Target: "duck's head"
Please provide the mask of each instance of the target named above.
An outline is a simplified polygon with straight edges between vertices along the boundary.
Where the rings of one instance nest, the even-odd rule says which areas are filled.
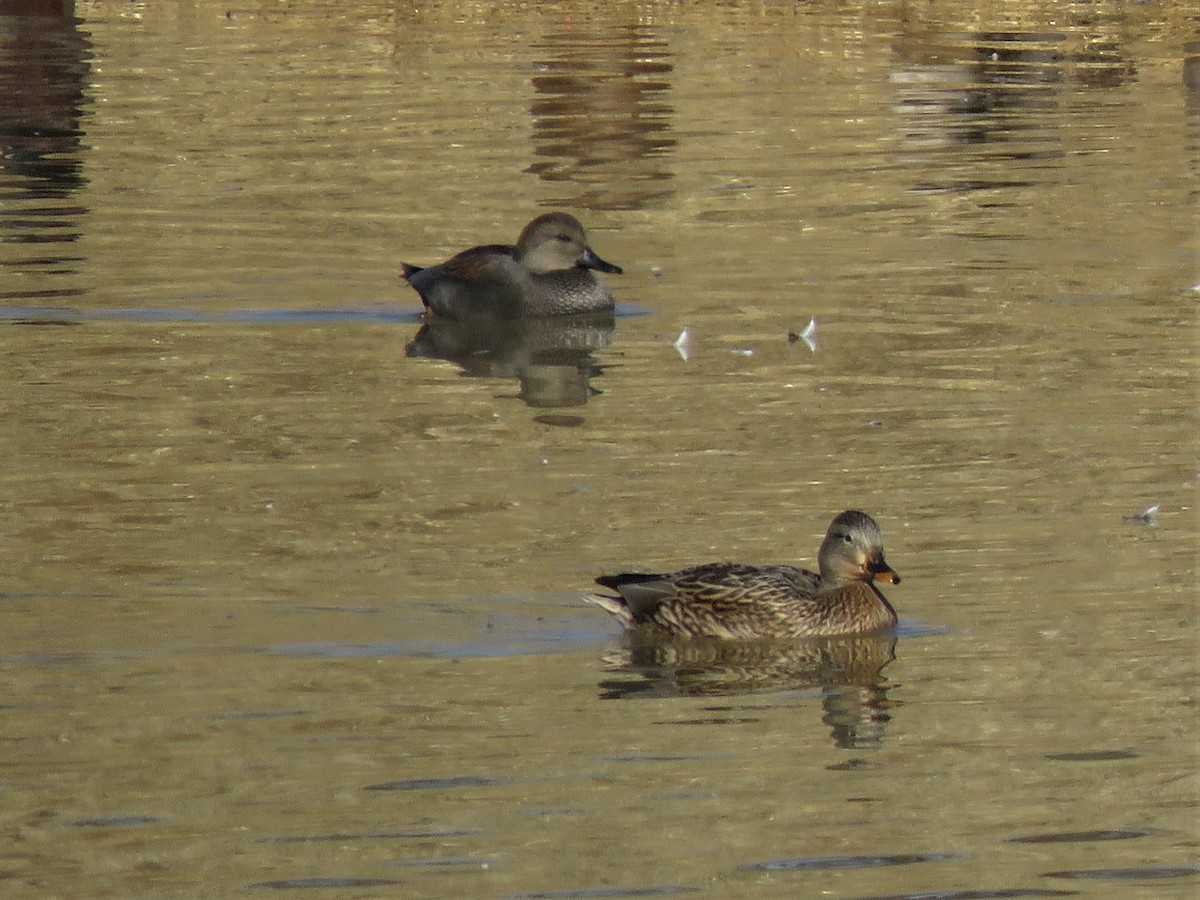
[[[588,268],[615,274],[622,274],[622,269],[601,259],[588,246],[584,228],[575,217],[564,213],[550,213],[536,218],[525,227],[518,239],[516,254],[518,260],[532,272],[538,274],[574,268]]]
[[[879,527],[871,517],[859,511],[847,510],[838,515],[830,525],[819,552],[819,565],[822,582],[828,585],[843,584],[854,581],[871,582],[875,580],[896,584],[900,582],[900,576],[885,562],[882,537]]]

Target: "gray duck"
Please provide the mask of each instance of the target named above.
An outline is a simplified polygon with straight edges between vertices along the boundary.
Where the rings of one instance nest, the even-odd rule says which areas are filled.
[[[515,245],[483,245],[464,250],[443,263],[424,268],[402,262],[404,279],[417,291],[428,314],[458,319],[477,317],[509,318],[579,314],[613,310],[614,300],[608,288],[594,276],[593,270],[621,275],[623,269],[603,260],[589,247],[583,225],[570,214],[555,212],[537,217],[524,228]]]

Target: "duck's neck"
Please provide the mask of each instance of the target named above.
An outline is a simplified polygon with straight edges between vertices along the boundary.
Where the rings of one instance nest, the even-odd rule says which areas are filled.
[[[816,598],[829,616],[855,626],[855,630],[872,630],[889,628],[897,622],[897,615],[890,603],[873,583],[855,579],[837,581],[831,584],[824,582]]]

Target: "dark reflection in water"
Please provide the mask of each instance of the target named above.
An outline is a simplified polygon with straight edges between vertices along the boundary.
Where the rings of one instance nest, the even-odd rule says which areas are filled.
[[[553,198],[551,205],[590,209],[639,209],[668,196],[671,174],[664,161],[677,141],[668,135],[674,108],[665,101],[673,69],[668,49],[652,28],[634,24],[592,35],[575,31],[554,33],[535,49],[549,56],[538,64],[532,82],[535,95],[531,108],[535,161],[527,170],[546,181],[572,185],[570,191]]]
[[[56,275],[72,271],[79,258],[46,245],[70,244],[80,237],[78,220],[86,210],[62,202],[84,184],[80,121],[85,100],[83,89],[89,75],[90,44],[86,35],[79,31],[73,2],[22,0],[0,4],[0,196],[5,200],[0,225],[0,242],[24,248],[17,254],[7,252],[0,256],[0,265],[25,273]],[[61,296],[78,291],[42,289],[2,293],[4,298]]]
[[[1193,182],[1200,174],[1200,40],[1184,44],[1185,57],[1182,64],[1181,79],[1185,94],[1185,110],[1187,114],[1187,144],[1188,156]],[[1191,196],[1195,197],[1200,191],[1193,189]]]
[[[1198,112],[1197,101],[1200,101],[1200,41],[1187,42],[1183,48],[1186,55],[1183,62],[1182,71],[1182,80],[1185,88],[1190,92],[1188,96],[1188,112],[1194,114]]]
[[[1173,879],[1191,879],[1200,874],[1200,863],[1191,863],[1178,866],[1157,866],[1122,868],[1107,868],[1045,872],[1044,877],[1053,878],[1110,881],[1131,881]]]
[[[423,325],[405,349],[409,357],[444,359],[456,363],[468,377],[514,378],[520,383],[520,399],[533,408],[581,407],[597,392],[590,380],[601,373],[601,365],[592,353],[610,347],[615,327],[613,314],[506,321],[483,321],[434,319]]]
[[[933,862],[953,861],[962,858],[956,855],[947,853],[933,853],[929,854],[893,854],[846,856],[802,857],[759,862],[742,865],[742,869],[778,872],[785,871],[840,870],[847,869],[861,869],[908,865]]]
[[[310,877],[308,878],[285,879],[251,884],[251,888],[283,890],[325,890],[371,888],[404,884],[404,882],[396,879],[341,877]]]
[[[1068,762],[1102,762],[1135,759],[1139,755],[1131,751],[1123,750],[1099,750],[1097,751],[1084,751],[1047,754],[1046,758],[1050,760]]]
[[[79,827],[94,828],[120,828],[137,827],[157,824],[163,821],[161,818],[153,816],[137,815],[124,815],[93,818],[77,820],[71,823]]]
[[[449,838],[478,835],[482,833],[475,830],[438,830],[389,831],[375,832],[337,832],[325,834],[305,835],[285,835],[260,839],[260,843],[277,844],[333,842],[344,843],[369,840],[402,841],[442,841]]]
[[[475,787],[488,787],[501,785],[507,782],[485,776],[466,775],[437,778],[412,779],[369,785],[364,789],[372,791],[423,791],[427,790],[436,791],[452,789]]]
[[[978,155],[965,161],[1055,161],[1066,155],[1061,132],[1063,94],[1070,91],[1118,88],[1136,79],[1136,67],[1116,37],[1099,27],[1091,37],[1077,33],[991,32],[963,35],[934,35],[914,29],[897,38],[898,65],[892,73],[902,130],[900,145],[902,152],[927,152],[956,147],[978,147]],[[944,176],[914,185],[916,190],[967,191],[1031,185],[1028,178],[967,177],[951,168]],[[913,159],[927,173],[928,158]]]
[[[1009,842],[1038,844],[1057,843],[1087,843],[1092,842],[1126,840],[1149,836],[1153,833],[1149,830],[1135,829],[1100,829],[1087,831],[1037,834],[1013,837],[1005,839]]]
[[[473,868],[487,869],[491,861],[483,858],[457,857],[455,858],[437,858],[402,860],[391,863],[394,868],[410,869]]]
[[[925,891],[914,893],[869,897],[862,900],[1011,900],[1011,898],[1053,898],[1078,896],[1078,891],[1034,888],[983,888],[979,889],[961,889]]]
[[[683,894],[700,893],[698,888],[675,885],[618,888],[616,887],[604,887],[542,891],[508,895],[507,900],[613,900],[613,898],[630,898],[668,896]]]
[[[691,640],[663,641],[632,633],[628,646],[606,658],[606,671],[635,676],[605,679],[600,685],[602,699],[679,696],[728,696],[761,692],[821,688],[822,721],[830,727],[834,743],[838,748],[857,749],[876,747],[882,743],[893,703],[888,698],[882,671],[895,657],[895,637],[822,638],[796,642],[742,642]]]

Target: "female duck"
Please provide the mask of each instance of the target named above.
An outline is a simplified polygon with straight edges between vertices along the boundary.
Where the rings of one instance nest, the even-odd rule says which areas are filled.
[[[610,311],[615,306],[610,291],[592,274],[592,269],[621,275],[622,269],[599,258],[588,245],[582,224],[566,213],[550,213],[532,220],[521,233],[516,245],[483,245],[466,250],[440,264],[423,269],[403,262],[403,277],[420,295],[427,312],[448,318],[541,316]]]
[[[884,559],[881,533],[875,521],[863,512],[849,510],[833,519],[819,551],[820,575],[793,566],[775,565],[758,567],[733,563],[714,563],[687,568],[672,574],[626,574],[597,577],[596,582],[616,592],[617,596],[595,594],[585,597],[615,615],[629,629],[645,626],[663,635],[674,636],[730,638],[796,638],[870,633],[888,630],[898,622],[894,609],[874,584],[875,580],[896,584],[901,580]]]

